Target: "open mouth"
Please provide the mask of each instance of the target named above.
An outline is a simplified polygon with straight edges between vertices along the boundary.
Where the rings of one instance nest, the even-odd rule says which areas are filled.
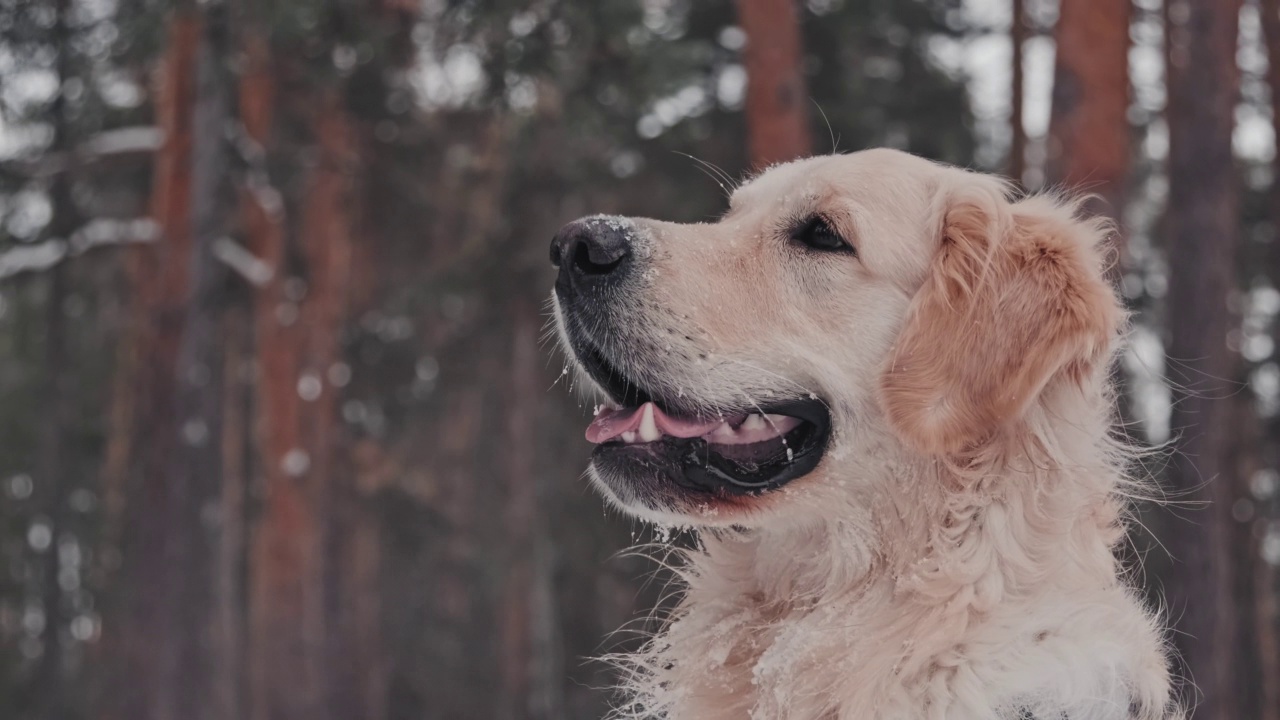
[[[587,439],[597,445],[592,457],[598,468],[611,476],[654,470],[688,490],[714,494],[753,494],[775,489],[812,471],[822,458],[830,433],[830,414],[824,402],[811,397],[742,408],[724,408],[712,414],[695,414],[639,387],[590,345],[574,342],[576,354],[583,367],[615,403],[599,408],[586,433]]]

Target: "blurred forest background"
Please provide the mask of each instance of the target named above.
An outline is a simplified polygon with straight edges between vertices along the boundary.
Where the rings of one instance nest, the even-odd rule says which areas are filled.
[[[551,275],[545,248],[561,223],[595,211],[692,221],[716,215],[726,204],[714,164],[733,178],[794,155],[886,145],[1016,178],[1029,190],[1065,186],[1098,193],[1093,207],[1118,219],[1116,279],[1135,316],[1121,370],[1127,427],[1138,443],[1174,443],[1148,467],[1177,506],[1146,510],[1131,552],[1138,574],[1178,624],[1173,639],[1199,683],[1197,720],[1280,719],[1277,571],[1280,560],[1279,184],[1275,167],[1280,98],[1280,0],[205,0],[0,0],[0,717],[18,720],[590,719],[607,711],[610,674],[588,658],[632,639],[607,635],[656,602],[663,584],[647,561],[616,554],[645,530],[605,512],[583,482],[585,413],[560,383],[561,361],[539,344]]]

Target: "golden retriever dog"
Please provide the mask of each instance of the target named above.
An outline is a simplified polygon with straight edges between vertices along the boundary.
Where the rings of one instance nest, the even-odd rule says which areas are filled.
[[[1080,216],[1078,204],[1046,195],[1014,199],[1001,180],[889,150],[872,150],[776,165],[735,190],[728,210],[716,223],[686,224],[610,216],[587,217],[563,227],[552,243],[554,317],[564,348],[602,403],[586,432],[595,447],[588,475],[609,503],[642,519],[695,530],[699,543],[676,566],[683,589],[678,605],[641,651],[621,658],[623,695],[615,716],[691,720],[1142,720],[1177,717],[1161,624],[1132,588],[1113,551],[1125,534],[1130,454],[1111,434],[1114,404],[1108,369],[1126,318],[1103,273],[1106,224]]]

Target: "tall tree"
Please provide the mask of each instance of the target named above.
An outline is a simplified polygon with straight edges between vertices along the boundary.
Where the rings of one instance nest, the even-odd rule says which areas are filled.
[[[1123,209],[1132,149],[1131,136],[1127,116],[1130,88],[1128,66],[1130,2],[1113,0],[1062,0],[1055,32],[1056,48],[1052,102],[1047,153],[1047,179],[1050,184],[1094,193],[1104,202],[1091,210],[1119,220]]]
[[[1011,48],[1010,128],[1011,138],[1007,173],[1020,185],[1025,179],[1027,136],[1025,126],[1025,107],[1024,48],[1027,35],[1026,0],[1011,0],[1012,9],[1010,30]]]
[[[174,416],[182,322],[189,298],[192,251],[191,204],[193,183],[190,167],[193,154],[197,63],[204,30],[199,13],[188,7],[177,7],[164,22],[163,49],[154,75],[156,124],[165,137],[153,163],[150,210],[160,232],[156,243],[134,248],[128,260],[130,307],[117,379],[119,398],[137,398],[121,405],[108,442],[112,452],[107,470],[105,541],[117,545],[122,559],[119,571],[111,575],[115,591],[105,617],[104,641],[116,661],[105,668],[105,684],[115,690],[107,694],[103,712],[111,718],[152,718],[159,700],[173,691],[164,686],[169,655],[161,626],[164,601],[168,591],[167,533],[173,528],[167,516],[169,492],[166,474],[171,468],[171,453],[179,440]]]
[[[285,215],[276,195],[260,192],[249,199],[250,246],[271,268],[271,277],[256,291],[255,318],[261,416],[258,446],[264,478],[263,511],[253,532],[250,561],[250,717],[260,720],[285,720],[328,717],[331,712],[325,648],[333,624],[328,607],[326,542],[332,497],[336,389],[328,379],[339,357],[341,328],[344,323],[351,255],[349,178],[353,175],[353,129],[339,98],[333,92],[309,91],[304,102],[320,107],[307,119],[317,155],[293,217]],[[242,82],[241,101],[254,111],[245,129],[256,146],[267,147],[274,129],[271,94],[280,92],[280,83],[259,73],[275,73],[283,63],[262,44],[248,47],[251,65]]]
[[[67,437],[69,384],[65,306],[69,291],[66,263],[57,263],[48,271],[46,303],[45,352],[43,401],[46,408],[42,421],[38,466],[44,516],[51,540],[43,555],[42,582],[42,604],[44,619],[42,649],[34,686],[38,716],[52,720],[62,717],[66,711],[65,673],[63,592],[60,585],[60,537],[65,528],[67,495],[63,447]],[[53,133],[49,151],[69,156],[73,148],[68,108],[63,87],[71,78],[69,57],[71,51],[68,0],[55,2],[51,44],[56,54],[55,79],[58,88],[50,109]],[[49,237],[68,243],[81,221],[73,195],[71,167],[53,176],[50,189],[51,220],[45,230]]]
[[[160,650],[151,669],[157,680],[149,718],[153,720],[215,720],[229,716],[236,709],[219,706],[211,638],[216,628],[215,582],[222,521],[210,512],[220,504],[223,476],[223,317],[227,303],[226,266],[216,258],[216,244],[229,232],[226,190],[228,163],[225,131],[230,111],[224,58],[227,53],[225,8],[209,5],[201,11],[202,33],[198,40],[192,106],[189,216],[185,218],[191,242],[187,274],[189,282],[180,320],[172,398],[174,425],[165,431],[177,435],[164,468],[164,550],[160,605],[156,620]]]
[[[808,121],[808,105],[796,3],[792,0],[737,0],[739,21],[747,36],[744,60],[748,78],[746,107],[750,164],[759,169],[810,154],[812,146]]]
[[[1251,563],[1254,579],[1254,623],[1258,662],[1257,676],[1261,679],[1259,704],[1262,714],[1259,720],[1280,720],[1280,588],[1275,567],[1259,546],[1266,538],[1265,533],[1254,533],[1250,539]],[[1261,0],[1259,12],[1268,61],[1267,84],[1270,92],[1271,114],[1274,136],[1280,139],[1280,0]],[[1263,445],[1255,451],[1265,460],[1269,458],[1274,462],[1280,449],[1280,416],[1269,418],[1255,418]],[[1270,190],[1270,224],[1276,232],[1280,230],[1280,153],[1272,157],[1272,182]],[[1267,270],[1273,284],[1280,283],[1280,254],[1273,240]],[[1280,340],[1280,321],[1273,329],[1273,340]],[[1259,506],[1265,508],[1265,503],[1259,502]]]
[[[1236,360],[1226,343],[1226,332],[1235,325],[1227,301],[1235,286],[1234,268],[1239,239],[1239,202],[1232,141],[1239,80],[1236,57],[1240,0],[1179,0],[1167,9],[1166,32],[1168,47],[1169,200],[1166,220],[1170,274],[1167,311],[1169,322],[1169,378],[1176,392],[1171,428],[1179,442],[1168,469],[1169,484],[1188,521],[1170,534],[1169,548],[1175,561],[1168,584],[1168,604],[1178,630],[1175,641],[1201,695],[1194,716],[1212,719],[1234,717],[1233,666],[1239,640],[1235,618],[1231,507],[1238,494],[1229,454],[1232,430],[1231,386]]]

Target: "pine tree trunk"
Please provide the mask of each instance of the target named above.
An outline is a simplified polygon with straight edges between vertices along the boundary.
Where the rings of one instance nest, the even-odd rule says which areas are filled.
[[[1086,211],[1110,219],[1114,225],[1110,238],[1114,251],[1114,261],[1106,268],[1112,285],[1118,285],[1125,265],[1126,239],[1123,220],[1132,152],[1131,133],[1128,118],[1130,89],[1128,63],[1131,4],[1126,0],[1062,0],[1055,30],[1056,47],[1054,80],[1046,162],[1046,185],[1086,194]],[[1120,386],[1117,431],[1127,433],[1135,427],[1130,380],[1123,367],[1113,368],[1115,382]]]
[[[1246,480],[1261,467],[1263,439],[1260,435],[1260,422],[1252,393],[1241,392],[1227,400],[1232,406],[1233,417],[1227,468],[1239,491],[1232,510],[1233,520],[1230,527],[1233,559],[1239,570],[1234,573],[1232,593],[1237,605],[1237,634],[1239,641],[1234,650],[1231,675],[1233,680],[1234,708],[1238,717],[1262,720],[1269,710],[1262,704],[1266,677],[1260,672],[1268,661],[1262,655],[1265,633],[1257,613],[1247,611],[1259,595],[1258,581],[1264,579],[1254,571],[1254,563],[1265,564],[1261,557],[1261,538],[1265,537],[1266,520],[1255,520],[1255,504],[1248,497]],[[1244,380],[1241,367],[1237,375],[1237,381]]]
[[[68,269],[63,262],[48,270],[47,279],[43,399],[45,411],[41,421],[37,476],[42,517],[49,532],[50,544],[41,551],[41,603],[44,625],[41,635],[41,653],[32,682],[33,695],[36,699],[36,718],[59,720],[65,716],[65,656],[62,637],[67,618],[63,610],[63,595],[60,583],[60,540],[65,525],[66,483],[63,460],[68,397],[67,333],[64,308],[68,293]]]
[[[795,0],[737,0],[738,19],[748,38],[744,60],[748,78],[746,106],[750,164],[758,169],[808,155],[813,151],[808,122],[808,99],[803,71],[800,30]]]
[[[1185,0],[1168,14],[1170,152],[1169,156],[1168,255],[1171,271],[1168,298],[1170,328],[1169,379],[1176,389],[1171,429],[1179,441],[1168,470],[1170,493],[1179,503],[1180,525],[1170,535],[1169,549],[1175,561],[1168,584],[1170,615],[1177,623],[1176,644],[1201,693],[1194,716],[1211,720],[1235,717],[1234,654],[1239,642],[1233,593],[1237,558],[1233,555],[1231,506],[1236,497],[1235,474],[1229,456],[1232,417],[1229,379],[1235,376],[1236,359],[1226,346],[1226,332],[1235,325],[1226,301],[1235,286],[1234,265],[1238,243],[1239,204],[1231,142],[1238,89],[1236,52],[1239,0]]]
[[[318,659],[323,612],[320,560],[322,541],[315,514],[314,489],[307,475],[311,459],[300,437],[299,358],[301,343],[299,278],[292,285],[294,296],[286,295],[286,281],[291,279],[287,259],[283,199],[250,194],[244,199],[248,248],[274,270],[270,281],[256,291],[254,301],[255,350],[257,357],[258,434],[256,438],[263,483],[262,509],[252,532],[249,562],[249,717],[255,720],[287,720],[321,715],[323,691]],[[262,149],[270,146],[276,97],[272,59],[264,36],[251,35],[247,38],[246,65],[241,77],[240,100],[245,133]]]
[[[341,549],[348,539],[336,535],[337,502],[346,496],[351,484],[337,473],[336,451],[341,443],[338,421],[338,387],[331,382],[335,365],[342,359],[342,339],[348,316],[352,276],[352,235],[356,214],[351,178],[360,176],[358,135],[339,94],[326,92],[314,101],[318,109],[314,124],[319,161],[301,208],[299,234],[302,256],[310,275],[299,321],[307,334],[298,373],[297,396],[302,397],[304,382],[319,382],[320,395],[303,399],[307,403],[301,414],[303,443],[312,460],[309,470],[319,546],[311,549],[320,575],[313,589],[323,612],[306,631],[321,643],[314,648],[326,711],[324,717],[338,717],[333,708],[341,707],[340,702],[355,691],[338,672],[339,653],[355,645],[352,638],[343,636],[342,611],[334,607],[340,601],[352,601],[341,594]]]
[[[32,683],[38,718],[59,719],[66,714],[65,679],[65,657],[62,635],[66,622],[60,576],[60,547],[65,521],[67,497],[64,461],[66,429],[70,414],[69,408],[71,372],[68,366],[67,331],[64,306],[69,293],[69,269],[65,262],[54,265],[48,272],[47,281],[43,397],[45,411],[40,421],[37,485],[40,489],[41,513],[49,530],[50,541],[41,558],[41,601],[44,623],[41,639],[42,651]],[[54,177],[49,192],[52,214],[46,235],[67,241],[80,222],[71,187],[72,173],[70,168]],[[58,0],[52,29],[53,43],[57,49],[56,78],[59,89],[69,80],[68,0]],[[57,93],[50,108],[54,133],[50,147],[51,152],[64,152],[72,146],[68,112],[62,91]]]
[[[1277,583],[1275,568],[1256,547],[1251,559],[1254,573],[1254,620],[1258,655],[1262,715],[1258,720],[1280,720],[1280,587]],[[1269,62],[1267,80],[1270,90],[1273,127],[1280,138],[1280,0],[1260,0],[1261,23]],[[1262,446],[1259,450],[1263,457],[1275,458],[1280,448],[1280,417],[1267,419],[1258,417]],[[1273,227],[1280,233],[1280,156],[1273,160],[1273,179],[1271,189],[1270,218]],[[1268,268],[1273,283],[1280,282],[1280,252],[1273,239]],[[1259,501],[1261,508],[1275,511],[1277,504],[1274,498],[1269,509],[1265,502]],[[1272,337],[1280,341],[1280,325],[1276,326]]]
[[[537,347],[537,307],[530,297],[518,296],[511,301],[512,349],[507,405],[504,409],[507,426],[503,445],[506,504],[503,515],[506,554],[506,574],[500,630],[502,637],[501,673],[504,695],[502,720],[552,720],[545,705],[546,689],[536,680],[538,654],[534,648],[535,626],[542,618],[537,617],[534,602],[539,569],[537,548],[543,540],[539,531],[539,483],[535,467],[535,414],[539,391]]]
[[[165,692],[162,673],[161,593],[155,591],[166,583],[167,476],[176,435],[174,418],[179,338],[189,296],[189,269],[192,255],[191,220],[193,135],[197,55],[203,33],[199,14],[189,9],[176,10],[167,21],[164,53],[155,82],[156,123],[166,138],[154,161],[150,211],[159,228],[158,242],[133,248],[128,259],[131,322],[122,340],[114,392],[116,398],[104,472],[106,486],[102,557],[118,558],[119,568],[107,567],[114,591],[105,613],[101,658],[109,705],[101,712],[112,720],[150,719],[153,700]]]
[[[1011,104],[1010,123],[1011,139],[1008,164],[1008,174],[1019,186],[1025,182],[1025,170],[1027,137],[1025,128],[1024,67],[1024,49],[1027,32],[1027,23],[1025,15],[1025,0],[1011,0],[1012,12],[1010,36],[1011,40]]]
[[[318,159],[308,181],[297,220],[296,247],[287,247],[284,207],[274,205],[261,193],[249,194],[245,210],[250,249],[274,269],[274,275],[255,295],[255,325],[261,434],[258,440],[265,491],[262,512],[253,533],[250,563],[250,713],[257,720],[321,719],[332,715],[333,671],[326,653],[338,629],[330,609],[330,514],[333,499],[336,390],[328,380],[339,355],[349,291],[351,252],[350,178],[357,153],[354,132],[338,97],[328,95],[307,100],[317,106],[311,118]],[[257,39],[247,47],[247,69],[242,79],[241,100],[247,134],[261,147],[269,146],[275,90],[271,55],[264,41]]]
[[[207,17],[198,45],[193,116],[189,217],[191,244],[188,276],[191,281],[177,347],[173,404],[174,424],[164,431],[175,435],[165,474],[164,583],[157,588],[161,596],[157,621],[161,651],[155,659],[156,690],[151,707],[154,720],[200,720],[226,717],[216,702],[211,637],[215,629],[215,569],[219,563],[220,517],[209,513],[219,506],[222,493],[223,361],[222,317],[225,309],[226,268],[215,258],[214,245],[225,234],[227,161],[224,134],[228,113],[228,99],[220,63],[219,18]]]
[[[221,464],[222,472],[221,494],[219,500],[219,533],[216,563],[214,569],[214,625],[211,645],[214,716],[222,720],[239,720],[245,716],[245,609],[244,566],[246,539],[246,495],[249,485],[250,434],[252,398],[246,371],[249,358],[250,322],[244,307],[235,307],[223,317],[222,388]]]
[[[1129,103],[1129,80],[1128,67],[1130,2],[1112,0],[1062,0],[1056,28],[1056,55],[1047,158],[1047,183],[1096,194],[1102,201],[1089,209],[1118,221],[1123,210],[1127,179],[1131,162],[1131,135],[1127,115]]]
[[[1258,663],[1256,669],[1249,673],[1258,680],[1257,691],[1260,695],[1258,720],[1280,720],[1280,642],[1277,637],[1280,626],[1280,602],[1277,598],[1278,592],[1275,567],[1261,555],[1257,546],[1253,545],[1252,563],[1254,575],[1253,611]]]

